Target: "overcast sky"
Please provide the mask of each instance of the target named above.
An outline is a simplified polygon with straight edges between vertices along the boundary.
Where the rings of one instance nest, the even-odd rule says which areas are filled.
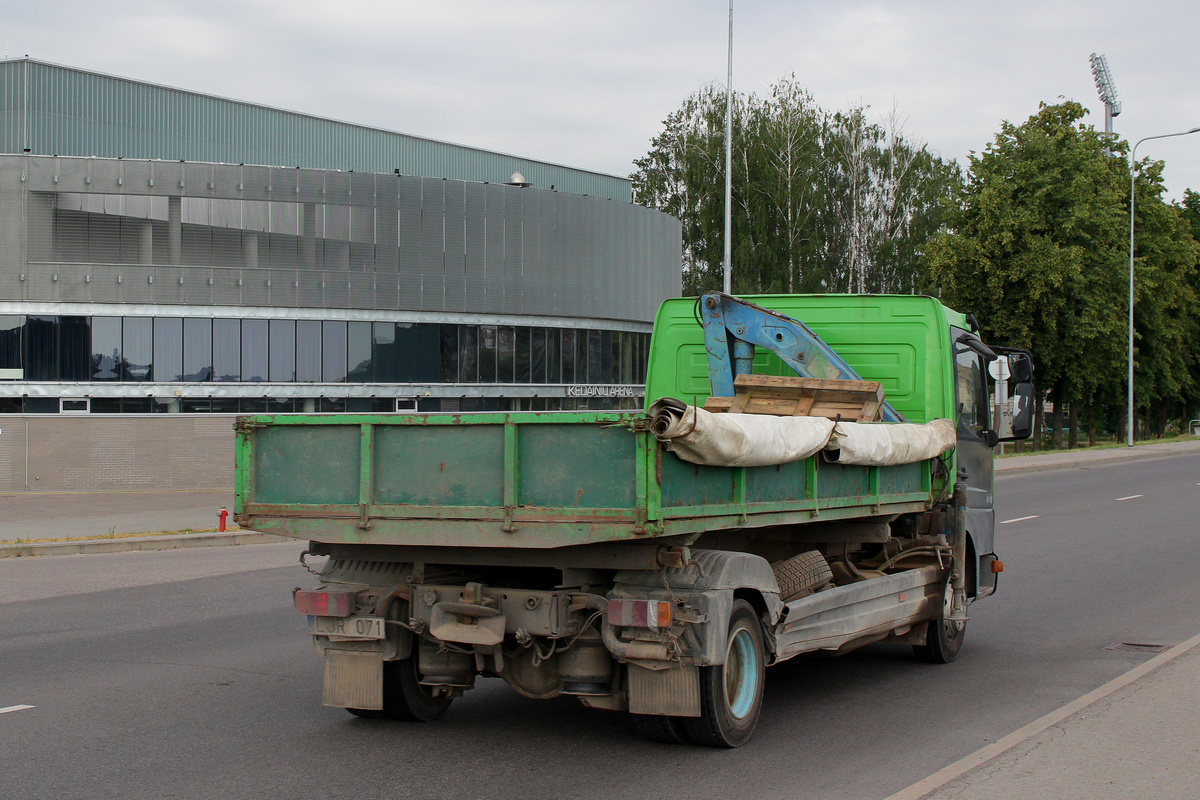
[[[162,0],[65,2],[0,0],[3,43],[9,56],[32,58],[625,176],[668,114],[701,85],[726,80],[727,0],[261,0]],[[1197,0],[1058,0],[991,2],[924,0],[881,2],[790,0],[735,0],[734,88],[758,92],[792,72],[826,110],[864,103],[876,119],[896,106],[906,120],[904,131],[944,157],[960,160],[992,140],[1002,120],[1023,121],[1044,101],[1075,99],[1092,111],[1087,121],[1102,129],[1105,120],[1088,64],[1091,52],[1106,53],[1124,110],[1115,121],[1116,132],[1129,140],[1200,127],[1200,86],[1194,59],[1200,16]],[[1170,196],[1200,185],[1200,135],[1144,143],[1137,153],[1164,160]]]

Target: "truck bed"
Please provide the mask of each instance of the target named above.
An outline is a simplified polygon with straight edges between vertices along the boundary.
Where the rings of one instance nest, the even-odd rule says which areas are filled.
[[[929,462],[883,467],[846,466],[822,461],[820,456],[777,466],[745,468],[706,467],[689,464],[663,449],[647,430],[643,413],[576,412],[402,415],[288,415],[238,418],[235,519],[241,527],[325,543],[460,547],[546,548],[680,536],[714,530],[812,522],[919,511],[930,507],[932,482]]]

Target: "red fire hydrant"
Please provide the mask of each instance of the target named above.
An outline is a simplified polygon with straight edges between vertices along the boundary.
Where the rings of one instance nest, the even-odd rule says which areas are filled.
[[[228,514],[228,512],[225,506],[221,506],[218,513],[219,521],[219,532],[226,532],[226,521]]]

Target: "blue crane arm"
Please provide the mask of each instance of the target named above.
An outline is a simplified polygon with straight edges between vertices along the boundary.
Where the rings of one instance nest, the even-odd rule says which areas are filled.
[[[755,347],[762,347],[773,353],[800,376],[821,379],[861,380],[861,376],[802,322],[733,296],[718,292],[711,292],[702,296],[699,302],[713,397],[733,397],[735,375],[751,373]],[[893,422],[903,421],[903,417],[886,403],[882,407],[883,420]]]

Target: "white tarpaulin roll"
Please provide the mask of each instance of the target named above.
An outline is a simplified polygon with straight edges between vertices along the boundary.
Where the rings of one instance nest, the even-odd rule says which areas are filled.
[[[686,461],[709,466],[745,467],[774,465],[805,459],[821,450],[828,442],[834,426],[833,421],[820,417],[790,417],[750,414],[712,413],[672,398],[664,398],[655,402],[649,410],[652,433],[670,450]]]
[[[710,466],[746,467],[775,465],[805,459],[822,450],[829,460],[845,464],[883,466],[915,462],[930,459],[954,447],[956,443],[955,427],[948,419],[937,419],[927,424],[834,422],[824,417],[788,416],[709,412],[673,398],[661,398],[650,407],[651,431],[664,446],[685,461]]]
[[[956,445],[955,425],[948,419],[936,419],[926,424],[898,423],[879,423],[869,424],[845,422],[838,422],[825,449],[827,458],[838,463],[873,466],[886,466],[927,460],[942,454]]]

